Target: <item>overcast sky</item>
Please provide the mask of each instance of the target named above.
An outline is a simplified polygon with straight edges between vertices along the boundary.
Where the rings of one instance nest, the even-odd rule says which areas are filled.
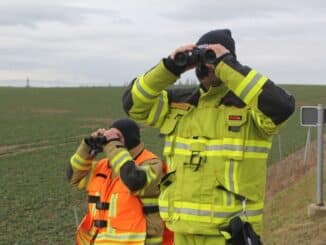
[[[308,84],[315,83],[326,84],[326,0],[285,0],[281,1],[251,0],[218,1],[214,0],[127,0],[74,0],[12,0],[0,2],[0,80],[0,84],[16,81],[25,81],[28,76],[32,84],[36,80],[58,85],[71,84],[102,84],[123,85],[137,75],[146,71],[179,46],[188,43],[195,43],[202,34],[213,29],[230,28],[236,43],[236,50],[239,61],[270,77],[276,83]]]

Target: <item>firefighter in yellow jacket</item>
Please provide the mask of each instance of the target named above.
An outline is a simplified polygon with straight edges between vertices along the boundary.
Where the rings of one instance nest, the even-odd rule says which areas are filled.
[[[166,222],[168,228],[175,232],[175,244],[225,244],[227,240],[237,245],[246,244],[239,235],[250,224],[258,236],[262,231],[262,219],[264,203],[266,164],[273,137],[284,123],[294,111],[294,98],[266,77],[250,67],[240,64],[236,57],[235,43],[228,28],[209,32],[201,36],[197,43],[182,46],[160,61],[158,65],[133,80],[123,96],[124,109],[130,117],[141,123],[159,128],[165,139],[164,153],[168,166],[168,175],[162,179],[159,201],[160,215]],[[176,82],[182,73],[194,67],[201,86],[194,88],[166,88]],[[248,237],[253,245],[260,242],[252,242],[258,238]]]
[[[135,122],[129,119],[122,119],[114,122],[108,130],[100,129],[93,133],[91,137],[85,138],[81,143],[75,154],[71,158],[68,174],[71,184],[79,189],[86,189],[88,193],[88,211],[78,228],[76,236],[77,244],[128,244],[132,245],[151,244],[161,244],[164,225],[159,215],[157,199],[159,192],[158,184],[162,176],[162,163],[158,157],[146,149],[141,141],[139,127]],[[95,155],[103,150],[107,157],[96,162]]]

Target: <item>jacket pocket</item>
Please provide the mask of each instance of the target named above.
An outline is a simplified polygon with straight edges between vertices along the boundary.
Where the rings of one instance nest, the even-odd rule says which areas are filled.
[[[106,173],[96,173],[95,176],[91,177],[93,178],[88,186],[87,190],[92,196],[92,194],[100,192],[101,189],[103,185],[107,180],[107,178],[111,178],[109,177],[111,176]]]
[[[247,137],[247,131],[248,111],[243,109],[232,108],[225,111],[224,134],[223,140],[224,152],[224,156],[227,158],[237,160],[242,160],[245,148],[245,141]]]
[[[176,113],[172,113],[168,114],[163,123],[163,124],[160,129],[160,133],[163,135],[168,135],[174,132],[174,128],[175,129],[178,122],[182,116]]]

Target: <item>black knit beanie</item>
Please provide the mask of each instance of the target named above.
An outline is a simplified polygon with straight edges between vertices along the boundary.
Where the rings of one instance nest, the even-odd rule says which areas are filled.
[[[235,56],[236,56],[235,51],[235,42],[233,38],[232,39],[231,31],[228,29],[220,29],[218,30],[213,30],[206,33],[200,37],[196,44],[196,45],[209,44],[218,44],[218,43],[222,45],[226,48]]]
[[[221,29],[217,30],[213,30],[206,33],[200,37],[196,44],[196,45],[211,44],[218,44],[218,43],[222,45],[226,48],[236,57],[235,50],[235,43],[233,37],[232,39],[231,31],[228,29]],[[204,65],[201,65],[196,68],[196,74],[199,79],[203,79],[205,77],[209,74],[208,68]]]
[[[135,147],[140,144],[140,131],[139,127],[135,121],[128,119],[121,119],[114,122],[113,123],[110,127],[111,128],[116,128],[123,134],[125,141],[125,145],[128,150],[129,150]]]

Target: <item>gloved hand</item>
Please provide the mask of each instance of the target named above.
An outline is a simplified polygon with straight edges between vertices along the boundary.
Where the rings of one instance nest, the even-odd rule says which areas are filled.
[[[219,44],[210,44],[206,47],[214,51],[216,55],[216,59],[215,64],[207,64],[206,63],[207,67],[211,67],[211,68],[215,69],[216,66],[226,55],[231,54],[229,50],[224,47],[223,45]]]
[[[178,76],[182,75],[180,74],[188,70],[193,69],[196,65],[197,64],[193,64],[181,66],[176,65],[175,61],[174,61],[176,53],[181,52],[192,51],[195,46],[196,48],[196,45],[194,44],[188,44],[180,47],[173,51],[168,57],[163,59],[163,62],[166,68],[171,72],[177,76]]]
[[[99,153],[103,151],[103,146],[107,143],[107,139],[104,136],[104,132],[107,130],[103,128],[101,128],[96,131],[92,133],[90,137],[86,137],[84,140],[84,141],[90,148],[89,154],[93,157],[94,157]]]

